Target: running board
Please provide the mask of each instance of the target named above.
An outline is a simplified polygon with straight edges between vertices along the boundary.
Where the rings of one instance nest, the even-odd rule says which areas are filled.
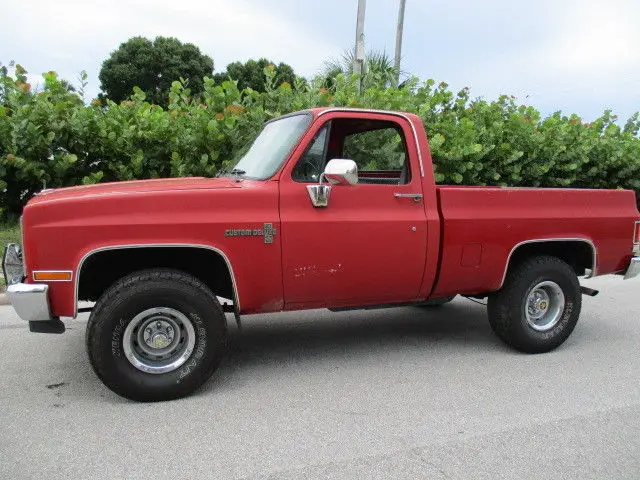
[[[337,312],[341,312],[359,310],[374,310],[392,308],[424,305],[426,301],[422,300],[423,301],[417,301],[396,303],[380,304],[360,306],[350,307],[343,307],[327,308],[329,311],[337,313]]]

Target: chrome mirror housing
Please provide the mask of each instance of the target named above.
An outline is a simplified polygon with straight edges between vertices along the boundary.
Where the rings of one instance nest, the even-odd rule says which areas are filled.
[[[353,160],[347,159],[332,159],[327,164],[323,174],[326,180],[331,183],[334,184],[354,185],[358,183],[358,169],[356,164]]]
[[[358,171],[356,163],[352,160],[344,159],[333,159],[328,162],[323,173],[320,177],[319,184],[315,185],[308,185],[307,188],[310,199],[314,207],[327,207],[329,201],[332,185],[353,185],[358,183]],[[331,184],[322,184],[325,179]]]

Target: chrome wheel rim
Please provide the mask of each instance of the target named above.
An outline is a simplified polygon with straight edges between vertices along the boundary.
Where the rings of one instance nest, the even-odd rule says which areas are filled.
[[[126,357],[134,367],[146,373],[157,374],[167,373],[177,369],[187,361],[194,349],[195,343],[195,330],[191,322],[186,315],[172,308],[161,307],[147,309],[135,316],[127,326],[123,334],[123,349]]]
[[[560,321],[565,305],[565,296],[560,286],[556,283],[552,281],[544,281],[534,286],[530,291],[524,305],[524,311],[527,322],[531,327],[537,331],[546,331],[551,329]]]

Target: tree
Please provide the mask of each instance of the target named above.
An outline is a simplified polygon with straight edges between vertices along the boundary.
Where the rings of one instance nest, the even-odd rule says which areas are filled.
[[[71,93],[75,93],[76,91],[76,87],[70,82],[64,79],[61,79],[59,80],[62,87],[64,87],[67,91]]]
[[[203,77],[213,75],[213,61],[209,56],[202,54],[199,48],[190,43],[182,43],[176,38],[158,36],[153,42],[143,37],[134,37],[123,43],[103,63],[99,76],[102,90],[107,97],[116,102],[122,101],[130,96],[134,86],[138,86],[145,94],[149,102],[164,106],[168,105],[168,93],[172,82],[181,78],[188,79],[188,85],[194,95],[203,91]]]
[[[397,86],[398,78],[403,72],[397,70],[392,59],[385,52],[375,51],[369,51],[365,56],[364,68],[362,73],[363,85],[364,88],[384,88]],[[346,75],[350,75],[354,73],[354,52],[351,50],[346,50],[340,58],[335,59],[325,62],[324,71],[321,76],[325,78],[325,84],[327,88],[331,87],[336,76],[341,73]]]
[[[234,62],[228,65],[226,71],[221,73],[216,74],[213,78],[218,84],[230,78],[238,82],[238,87],[241,91],[248,87],[259,92],[265,92],[265,79],[264,68],[270,65],[275,65],[275,81],[277,86],[286,81],[293,85],[296,76],[291,66],[281,62],[277,65],[273,62],[265,58],[257,60],[250,60],[243,64],[242,62]]]

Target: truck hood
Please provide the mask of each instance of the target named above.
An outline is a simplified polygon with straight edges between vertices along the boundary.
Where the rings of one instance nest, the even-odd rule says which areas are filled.
[[[192,177],[190,178],[161,179],[115,182],[45,190],[37,194],[29,203],[39,203],[45,201],[59,200],[91,196],[104,196],[134,193],[165,191],[205,189],[238,188],[242,185],[236,179],[224,177],[216,178]]]

